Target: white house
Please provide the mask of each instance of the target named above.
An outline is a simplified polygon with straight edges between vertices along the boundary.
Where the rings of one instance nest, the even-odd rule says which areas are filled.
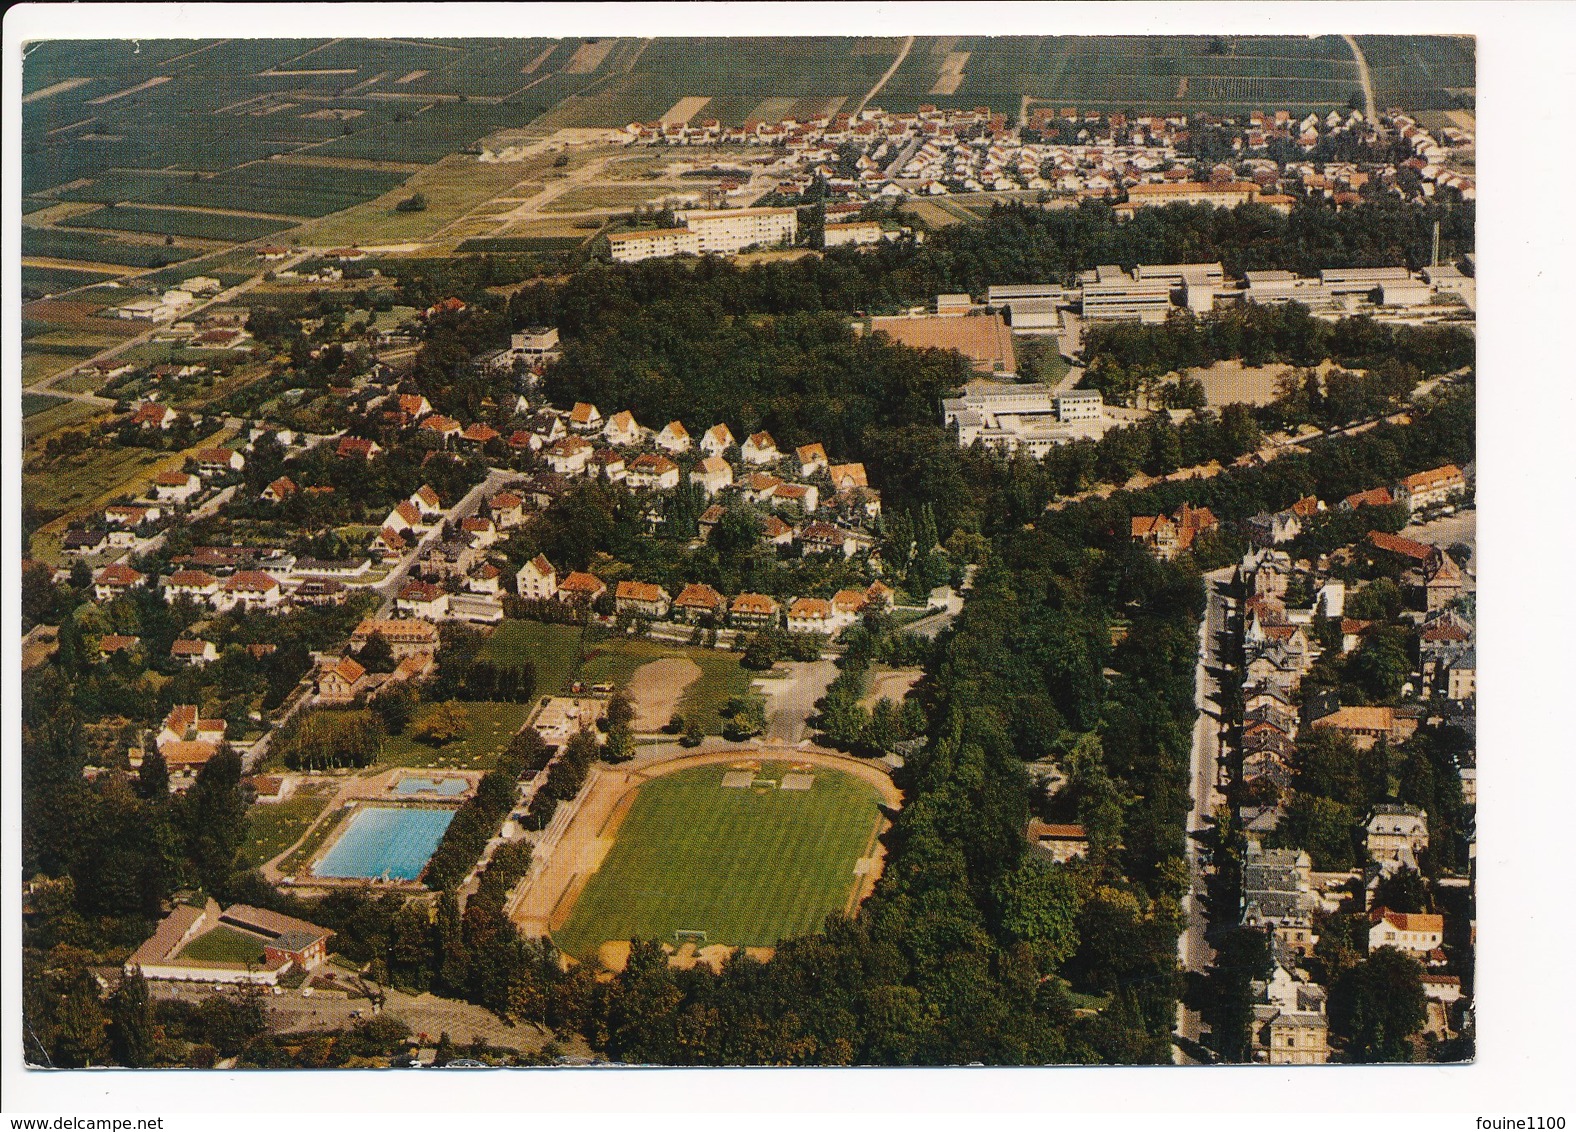
[[[658,490],[668,490],[678,486],[680,474],[678,465],[664,456],[649,453],[638,457],[630,464],[626,474],[626,482],[633,488],[646,488]]]
[[[741,447],[741,457],[747,463],[755,465],[767,465],[777,462],[781,457],[774,440],[769,433],[762,431],[750,436]]]
[[[550,469],[561,475],[576,475],[583,474],[588,460],[594,450],[592,445],[578,437],[569,436],[557,441],[546,450],[545,457]]]
[[[643,432],[630,411],[624,410],[610,418],[603,430],[604,439],[610,444],[616,447],[626,447],[639,443]]]
[[[787,628],[789,632],[827,634],[833,632],[837,627],[831,602],[824,599],[812,598],[798,598],[789,606],[786,616]]]
[[[396,600],[396,607],[399,612],[412,617],[430,620],[441,620],[447,617],[449,608],[449,594],[438,585],[415,581],[406,583],[401,589]]]
[[[161,502],[176,504],[184,504],[200,492],[202,485],[197,475],[175,471],[167,471],[156,476],[153,482],[155,498]]]
[[[1370,914],[1370,926],[1368,945],[1370,951],[1387,946],[1417,956],[1425,956],[1441,948],[1443,936],[1443,916],[1436,914],[1395,912],[1382,908],[1376,908]]]
[[[734,479],[732,466],[720,456],[712,456],[704,459],[690,474],[690,481],[701,486],[708,498],[724,488],[732,486]]]
[[[713,426],[705,432],[700,443],[700,450],[704,455],[709,456],[719,457],[725,454],[727,450],[737,443],[726,424],[719,423]]]
[[[557,591],[557,577],[556,570],[544,556],[540,554],[525,564],[516,574],[517,593],[522,599],[533,600],[541,600],[553,598]]]
[[[692,446],[692,440],[681,421],[675,420],[670,422],[659,431],[654,439],[655,446],[672,455],[678,455],[687,452]]]
[[[260,610],[267,611],[278,607],[284,598],[277,579],[262,571],[239,571],[221,583],[214,600],[216,608],[222,613],[238,608],[244,611]]]

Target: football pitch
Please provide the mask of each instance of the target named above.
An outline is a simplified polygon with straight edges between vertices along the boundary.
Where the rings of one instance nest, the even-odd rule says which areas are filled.
[[[601,867],[591,876],[554,940],[562,950],[578,958],[590,957],[604,941],[643,939],[673,944],[677,932],[705,932],[704,944],[771,947],[784,938],[818,930],[828,913],[845,908],[860,881],[855,865],[871,851],[882,817],[875,788],[849,775],[817,765],[796,776],[790,763],[769,762],[752,771],[716,764],[675,772],[641,786]]]

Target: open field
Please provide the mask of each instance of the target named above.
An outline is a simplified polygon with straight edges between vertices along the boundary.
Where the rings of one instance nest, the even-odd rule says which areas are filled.
[[[581,632],[580,627],[565,625],[552,625],[529,621],[505,620],[498,625],[481,650],[480,658],[510,663],[528,661],[535,666],[538,695],[552,694],[565,690],[579,668]]]
[[[51,406],[27,416],[24,420],[23,433],[25,443],[64,428],[81,425],[104,414],[104,410],[92,404],[73,400]],[[30,503],[34,501],[34,496],[30,493],[27,497]]]
[[[686,194],[686,188],[668,185],[620,184],[597,185],[573,189],[545,205],[543,211],[551,213],[580,212],[599,210],[626,210],[662,197]],[[698,186],[689,192],[700,192]]]
[[[26,386],[42,380],[51,375],[80,364],[81,356],[44,352],[33,352],[33,347],[29,345],[22,361],[22,383]]]
[[[440,705],[429,705],[418,711],[417,716],[403,734],[386,739],[379,756],[379,765],[487,770],[495,764],[497,756],[523,725],[531,709],[531,704],[454,701],[467,715],[468,727],[463,737],[440,747],[418,740],[414,734],[428,714],[438,709]]]
[[[677,705],[677,711],[687,719],[698,718],[707,732],[714,734],[720,731],[719,711],[731,697],[747,694],[754,676],[739,665],[737,654],[710,649],[671,645],[639,639],[609,639],[593,646],[580,672],[580,678],[585,684],[607,683],[626,686],[641,667],[652,661],[667,658],[689,659],[700,668],[701,673],[685,690]]]
[[[21,401],[21,407],[24,418],[41,413],[51,408],[67,403],[67,398],[45,393],[28,393],[24,392]]]
[[[321,814],[332,798],[334,791],[332,783],[319,786],[302,787],[282,802],[253,805],[247,812],[247,838],[241,849],[241,857],[247,867],[257,867],[276,856],[298,840]]]
[[[1195,368],[1188,371],[1188,376],[1198,379],[1203,384],[1208,405],[1213,408],[1237,402],[1264,406],[1275,399],[1277,382],[1291,367],[1283,365],[1273,365],[1258,367],[1246,367],[1237,359],[1228,359],[1206,368]]]
[[[119,240],[107,234],[59,228],[47,228],[25,225],[23,229],[22,250],[25,257],[44,257],[60,260],[79,260],[93,263],[148,268],[160,267],[190,258],[198,253],[199,248],[178,243],[166,245],[156,241],[142,242]],[[74,223],[82,223],[83,217],[72,218]],[[129,222],[136,222],[127,209]],[[90,218],[98,213],[83,214]]]
[[[505,163],[481,163],[474,158],[455,154],[423,170],[398,189],[376,199],[305,226],[293,233],[293,238],[308,245],[361,244],[387,244],[427,239],[446,225],[508,191],[518,183],[531,180],[541,166],[533,162]],[[426,211],[397,213],[394,205],[419,191],[427,199]]]
[[[107,206],[92,213],[72,217],[70,226],[234,242],[243,242],[260,238],[291,226],[291,221],[197,211],[122,205],[111,208]]]
[[[809,789],[777,788],[793,764],[740,757],[738,770],[727,762],[676,771],[641,784],[621,822],[616,814],[600,834],[612,843],[553,938],[568,954],[585,959],[609,940],[654,939],[672,943],[677,930],[704,930],[707,945],[773,946],[783,938],[815,930],[829,913],[847,908],[860,883],[856,865],[870,856],[881,820],[876,789],[852,776],[819,764],[808,769]],[[724,787],[741,777],[773,781],[773,787]]]
[[[1430,37],[1362,35],[1356,37],[1368,64],[1376,101],[1380,107],[1399,106],[1412,110],[1472,108],[1475,100],[1475,43],[1470,37]]]

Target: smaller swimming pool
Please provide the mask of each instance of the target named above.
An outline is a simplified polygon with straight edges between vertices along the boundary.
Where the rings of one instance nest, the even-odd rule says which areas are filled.
[[[395,786],[395,793],[402,795],[434,794],[447,797],[463,794],[469,785],[466,779],[455,777],[436,778],[416,777],[402,777]]]
[[[417,880],[455,815],[455,810],[366,806],[352,816],[339,838],[313,868],[317,876],[332,878],[384,878],[392,880]]]

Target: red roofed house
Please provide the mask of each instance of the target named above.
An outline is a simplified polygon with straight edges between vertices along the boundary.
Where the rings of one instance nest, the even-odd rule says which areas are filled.
[[[222,447],[200,449],[196,455],[199,474],[204,476],[224,474],[230,472],[239,472],[244,468],[245,458],[241,453]]]
[[[823,445],[819,443],[813,443],[798,447],[795,452],[800,465],[800,475],[809,476],[829,467],[829,462]]]
[[[1347,496],[1342,502],[1340,506],[1342,510],[1351,511],[1363,506],[1388,506],[1394,504],[1395,500],[1389,488],[1379,487]]]
[[[681,454],[688,451],[692,445],[692,439],[682,423],[678,419],[670,422],[659,431],[654,439],[655,445],[671,455]]]
[[[95,599],[100,602],[106,602],[120,596],[143,581],[144,575],[128,566],[118,563],[105,567],[96,573],[93,578]]]
[[[603,422],[602,416],[594,404],[583,402],[576,402],[569,416],[569,424],[571,429],[577,432],[593,432],[601,429]]]
[[[1467,485],[1463,471],[1452,463],[1441,467],[1418,473],[1404,478],[1393,488],[1397,502],[1405,503],[1411,512],[1445,502],[1452,496],[1465,492]]]
[[[559,582],[555,595],[558,601],[589,604],[607,593],[607,585],[594,575],[576,570]]]
[[[708,616],[721,617],[726,610],[727,602],[721,593],[704,583],[688,583],[673,602],[672,609],[675,617],[692,623],[700,621]]]
[[[277,503],[281,501],[298,490],[293,481],[287,476],[281,476],[267,486],[261,494],[261,498],[265,501]]]
[[[483,423],[474,423],[464,429],[459,438],[461,441],[478,446],[483,446],[493,440],[498,439],[501,435],[497,430]]]
[[[358,695],[366,690],[366,670],[355,658],[345,657],[323,669],[318,677],[315,703],[331,705],[344,705],[352,703]]]
[[[779,607],[777,602],[768,596],[751,593],[742,593],[735,596],[730,604],[729,617],[730,623],[737,628],[756,628],[774,626],[777,621]]]
[[[498,529],[507,530],[519,525],[524,521],[523,499],[515,493],[505,491],[493,496],[488,505],[494,522]]]
[[[413,617],[440,620],[448,615],[449,595],[442,587],[429,583],[414,581],[405,584],[399,592],[396,602],[397,611]]]
[[[792,526],[774,514],[766,517],[763,523],[762,536],[766,542],[779,547],[791,545],[795,532]]]
[[[1371,546],[1378,550],[1402,559],[1409,565],[1428,570],[1436,568],[1443,556],[1438,547],[1433,545],[1375,530],[1368,533],[1368,540]]]
[[[130,418],[130,423],[143,428],[156,428],[167,431],[173,424],[176,418],[175,412],[165,405],[153,402],[140,404]]]
[[[837,627],[833,621],[833,612],[831,603],[825,599],[811,598],[798,598],[789,605],[786,617],[787,631],[825,634],[833,632]]]
[[[731,432],[726,425],[719,423],[706,431],[700,443],[700,448],[703,455],[718,457],[723,456],[728,449],[734,446],[736,442]]]
[[[200,667],[218,659],[218,654],[212,642],[204,640],[182,639],[173,642],[170,650],[172,658],[181,663],[194,667]]]
[[[1388,946],[1416,957],[1424,957],[1441,948],[1443,936],[1443,916],[1436,914],[1394,912],[1379,906],[1370,913],[1370,929],[1368,935],[1369,952]]]
[[[459,422],[449,417],[437,413],[424,418],[418,427],[422,430],[435,434],[446,444],[451,440],[461,435],[463,429]]]
[[[869,486],[864,465],[858,462],[830,466],[827,473],[833,482],[834,490],[840,493]]]
[[[178,471],[167,471],[157,475],[153,481],[154,497],[162,502],[177,504],[185,503],[201,491],[201,481],[196,475]]]
[[[221,583],[214,605],[222,613],[238,608],[244,611],[262,610],[267,611],[278,607],[282,600],[282,593],[278,581],[263,571],[239,571]]]
[[[399,558],[406,552],[409,544],[398,529],[391,526],[384,526],[370,543],[370,551],[382,558]]]
[[[1057,864],[1064,864],[1071,860],[1086,857],[1088,852],[1088,842],[1085,828],[1078,824],[1047,823],[1036,819],[1030,819],[1026,832],[1030,847],[1041,856]]]
[[[336,450],[336,455],[341,458],[353,458],[365,460],[370,460],[384,451],[381,445],[372,440],[356,437],[347,437],[341,438]]]
[[[850,534],[833,525],[822,522],[813,522],[806,525],[799,533],[799,539],[806,553],[821,553],[835,551],[840,551],[845,558],[853,556],[857,548],[857,540]]]
[[[615,606],[617,614],[639,616],[651,619],[660,619],[666,615],[671,605],[670,594],[655,584],[626,580],[618,583],[615,592]]]
[[[629,465],[625,480],[633,488],[647,488],[659,490],[666,490],[678,487],[680,473],[678,465],[666,457],[656,454],[648,453],[638,457]]]
[[[518,596],[526,600],[544,600],[554,597],[558,590],[556,570],[543,555],[539,554],[527,563],[516,573],[516,585]]]
[[[603,436],[609,444],[621,447],[637,444],[641,440],[642,431],[632,415],[627,409],[616,414],[608,420],[603,430]]]
[[[219,578],[209,572],[198,570],[179,570],[170,575],[165,586],[165,597],[168,602],[184,596],[196,601],[210,603],[218,593],[220,582]]]
[[[720,456],[705,457],[690,474],[690,482],[701,486],[708,497],[733,484],[734,478],[732,466]]]
[[[762,431],[750,436],[741,447],[741,457],[746,463],[758,465],[773,464],[781,458],[775,442],[769,433]]]
[[[132,635],[107,634],[100,638],[99,647],[100,659],[106,659],[114,655],[123,653],[129,654],[140,646],[140,638]]]

